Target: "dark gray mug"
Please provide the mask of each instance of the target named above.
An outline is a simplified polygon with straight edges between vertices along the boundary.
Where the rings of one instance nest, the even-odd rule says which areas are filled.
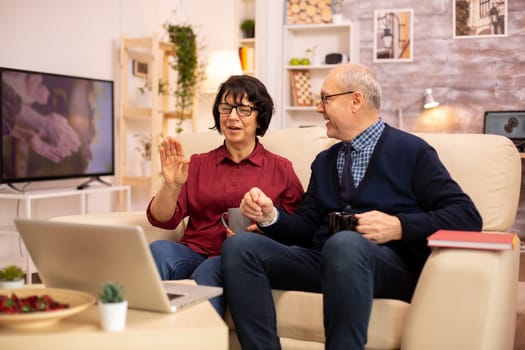
[[[348,212],[332,212],[328,214],[328,226],[330,234],[333,234],[340,231],[347,230],[354,230],[357,225],[358,221],[355,217],[354,213]]]

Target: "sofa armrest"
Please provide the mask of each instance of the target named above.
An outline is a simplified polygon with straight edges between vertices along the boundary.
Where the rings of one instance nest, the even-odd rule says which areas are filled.
[[[499,251],[444,248],[434,248],[424,267],[409,309],[402,337],[402,349],[451,350],[469,349],[486,350],[492,349],[505,350],[512,350],[513,346],[516,315],[519,260],[519,244],[515,244],[514,250]]]
[[[93,224],[114,225],[127,225],[140,226],[144,232],[148,243],[158,240],[180,240],[184,231],[185,225],[185,220],[174,230],[168,230],[152,226],[148,221],[144,211],[129,211],[127,212],[118,212],[96,213],[82,214],[62,216],[51,218],[51,220],[69,222],[73,222]]]

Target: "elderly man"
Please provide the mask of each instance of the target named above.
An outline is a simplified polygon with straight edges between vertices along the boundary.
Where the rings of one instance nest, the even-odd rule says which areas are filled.
[[[373,298],[392,298],[409,301],[422,268],[430,252],[425,238],[438,229],[481,230],[481,216],[471,200],[450,176],[433,148],[417,136],[395,129],[384,123],[380,117],[381,88],[373,72],[365,66],[355,64],[339,65],[331,70],[323,83],[318,111],[326,121],[327,135],[341,141],[318,155],[312,164],[310,182],[300,207],[294,214],[287,214],[275,208],[269,197],[258,188],[253,188],[244,196],[240,206],[244,215],[254,220],[265,234],[247,233],[236,235],[226,241],[222,251],[225,292],[242,349],[280,349],[271,288],[324,293],[324,323],[327,349],[355,350],[365,348]],[[328,228],[328,213],[340,211],[355,212],[356,226],[333,233]]]

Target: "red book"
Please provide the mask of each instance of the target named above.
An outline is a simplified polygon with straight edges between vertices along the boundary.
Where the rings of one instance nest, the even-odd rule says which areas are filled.
[[[428,245],[431,247],[445,247],[468,248],[475,249],[498,250],[510,250],[513,248],[517,235],[510,233],[484,232],[470,231],[439,230],[428,237]]]

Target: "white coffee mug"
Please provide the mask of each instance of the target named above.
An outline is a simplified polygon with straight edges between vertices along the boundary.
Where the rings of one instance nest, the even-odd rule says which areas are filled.
[[[252,223],[250,219],[247,218],[241,214],[240,208],[228,208],[227,212],[224,212],[221,216],[221,220],[224,226],[228,228],[234,232],[234,233],[238,233],[245,232],[247,227]],[[226,218],[227,215],[227,220]]]

